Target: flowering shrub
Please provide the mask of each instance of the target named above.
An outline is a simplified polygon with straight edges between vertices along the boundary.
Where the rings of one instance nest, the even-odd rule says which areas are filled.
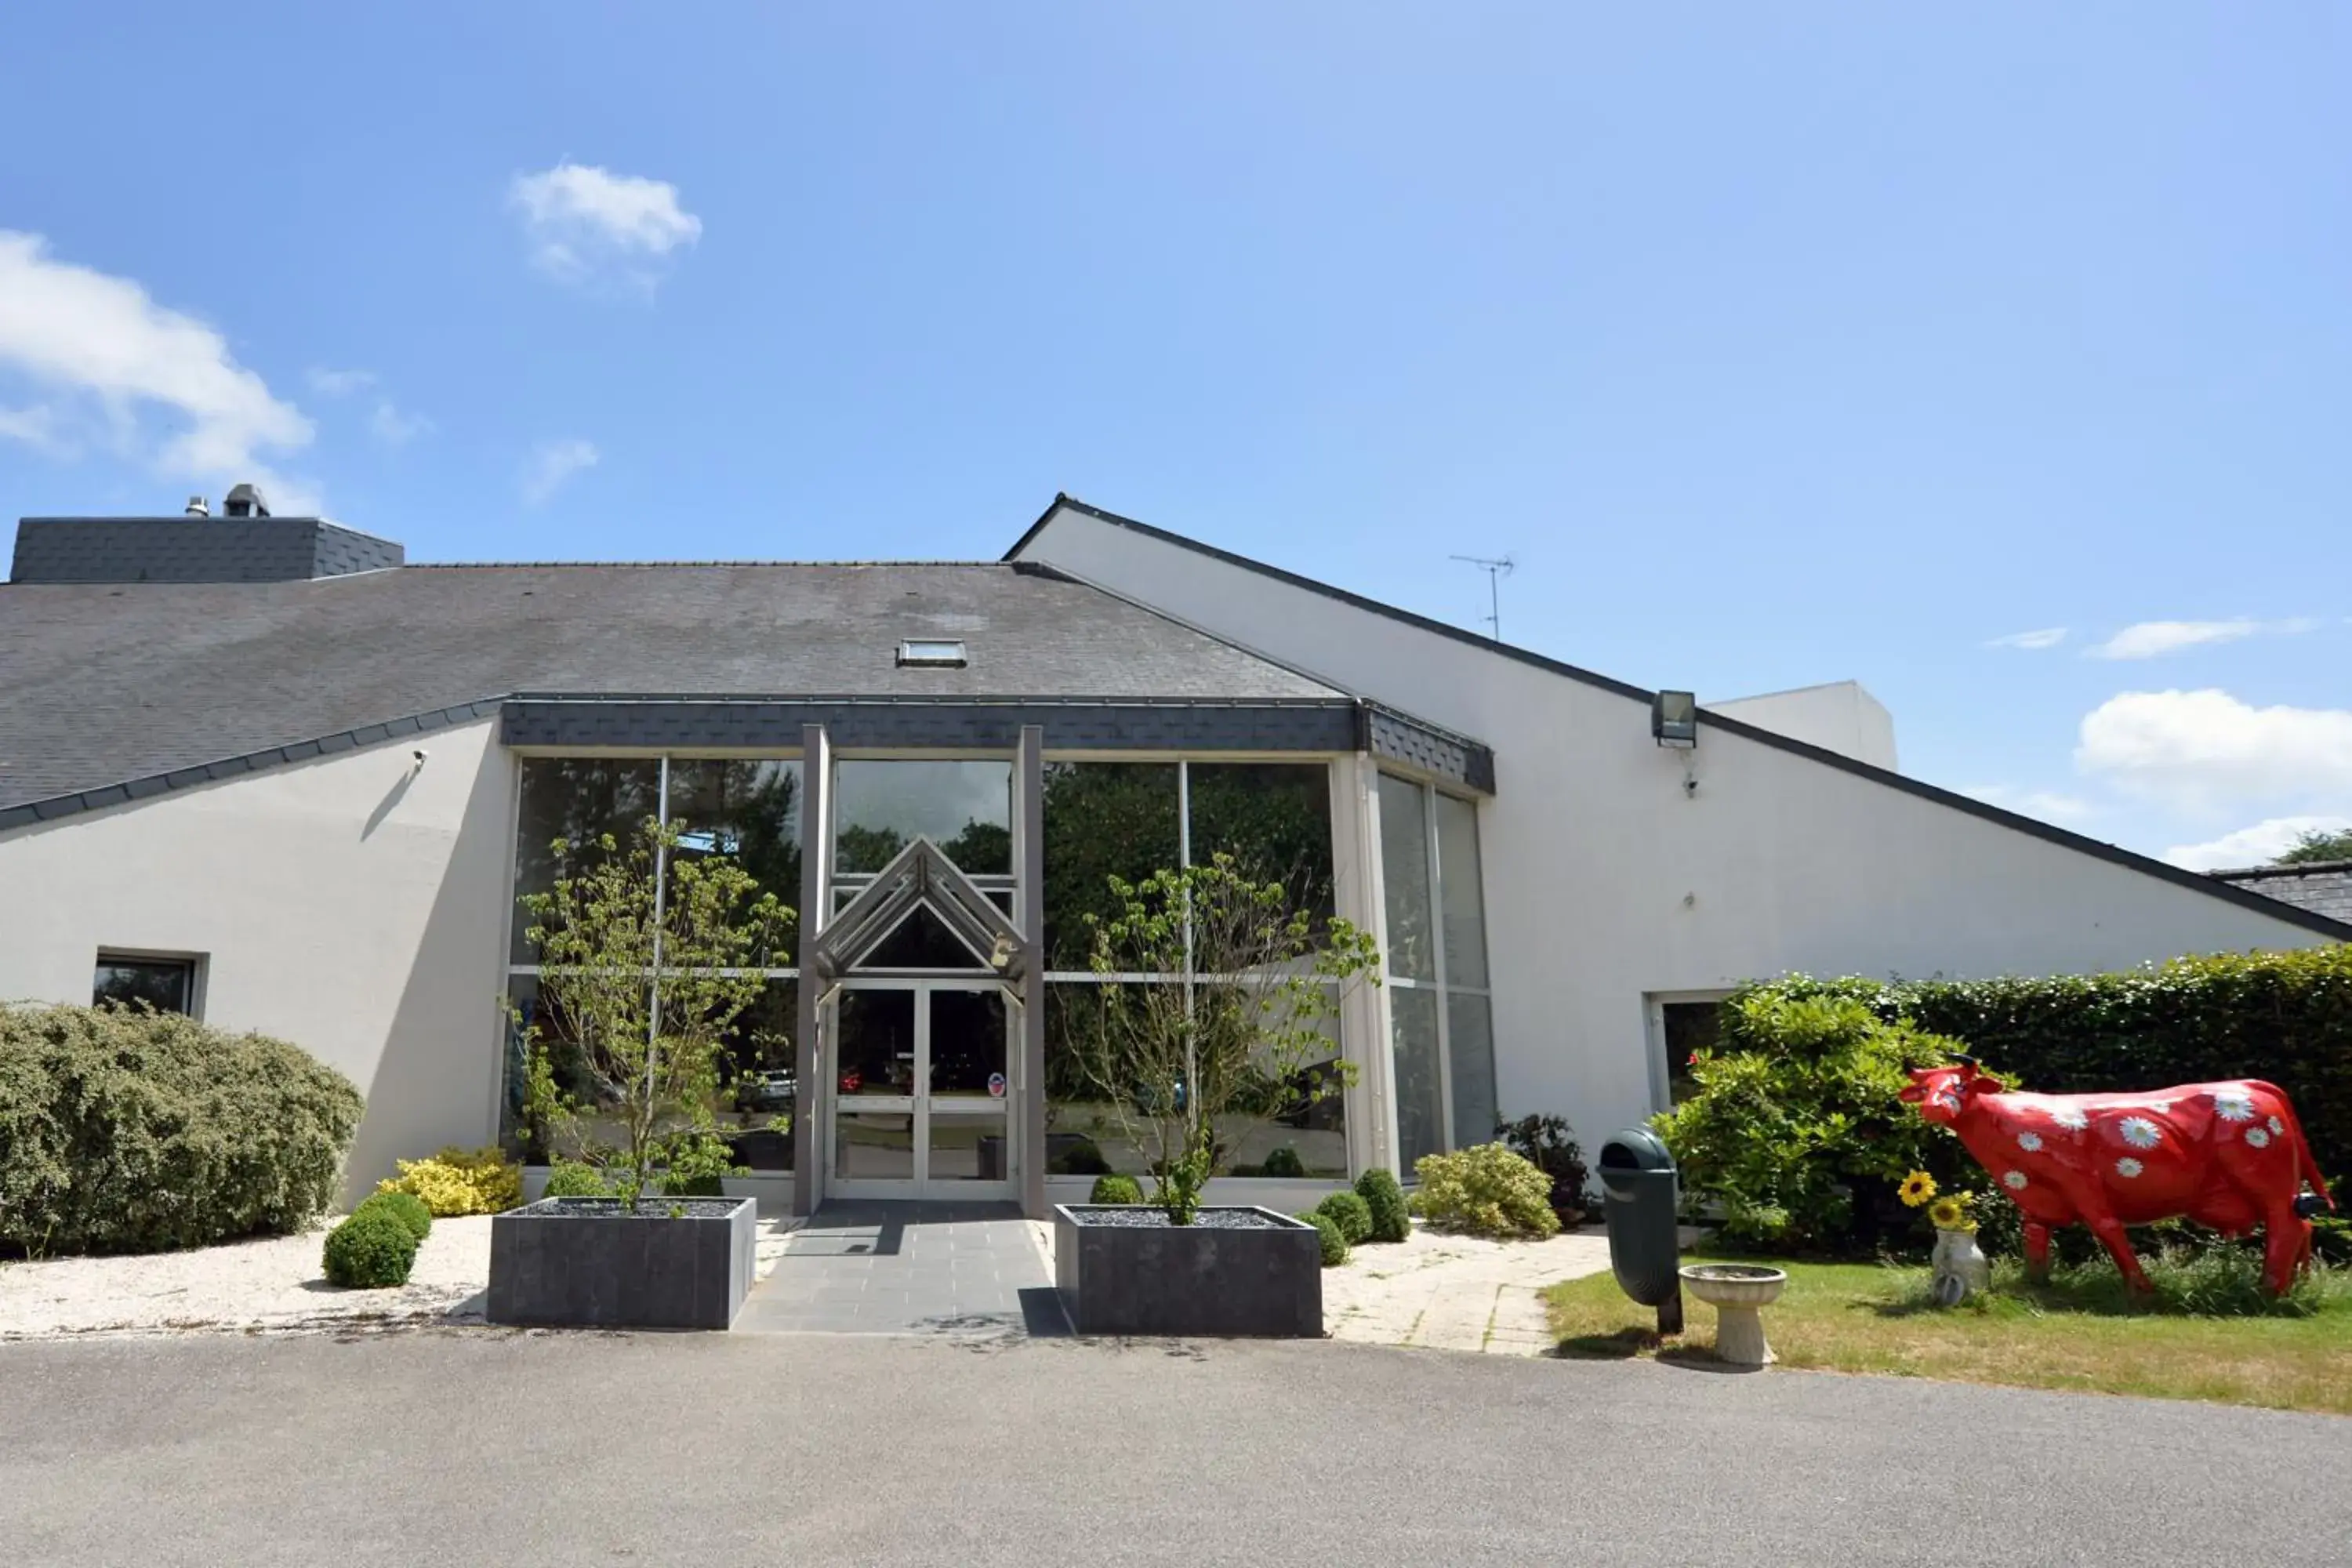
[[[1449,1153],[1425,1155],[1416,1162],[1415,1172],[1420,1184],[1412,1207],[1435,1227],[1492,1237],[1548,1237],[1559,1231],[1559,1221],[1550,1205],[1552,1178],[1528,1161],[1496,1142]]]
[[[442,1217],[499,1213],[519,1205],[521,1196],[521,1172],[492,1145],[470,1152],[449,1146],[430,1159],[395,1162],[399,1175],[379,1182],[378,1193],[407,1192],[423,1201],[432,1216]]]

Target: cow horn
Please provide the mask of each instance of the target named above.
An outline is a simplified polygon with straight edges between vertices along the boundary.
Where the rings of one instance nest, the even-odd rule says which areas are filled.
[[[1979,1069],[1981,1066],[1979,1059],[1970,1054],[1960,1052],[1953,1052],[1952,1055],[1956,1061],[1972,1069]]]

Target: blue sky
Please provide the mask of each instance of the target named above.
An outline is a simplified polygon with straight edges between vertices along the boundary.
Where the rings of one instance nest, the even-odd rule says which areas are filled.
[[[1905,770],[2137,848],[2200,863],[2260,859],[2299,823],[2352,822],[2352,534],[2347,534],[2352,15],[2336,5],[1657,7],[1202,4],[783,6],[11,7],[0,26],[0,514],[166,511],[247,475],[431,559],[994,557],[1058,490],[1465,625],[1485,614],[1486,580],[1449,553],[1512,554],[1503,626],[1511,640],[1630,679],[1722,698],[1851,676],[1895,710]]]

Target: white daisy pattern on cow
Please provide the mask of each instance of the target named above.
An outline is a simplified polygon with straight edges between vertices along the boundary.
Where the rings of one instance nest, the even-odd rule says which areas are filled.
[[[2267,1124],[2270,1131],[2274,1135],[2284,1134],[2285,1128],[2284,1123],[2280,1118],[2274,1115],[2267,1118]]]
[[[2115,1168],[2118,1175],[2126,1178],[2137,1178],[2142,1173],[2144,1167],[2141,1161],[2126,1156],[2116,1160]]]
[[[2231,1087],[2216,1091],[2214,1108],[2217,1115],[2229,1121],[2246,1121],[2254,1119],[2255,1110],[2251,1092],[2241,1087]]]
[[[2246,1130],[2245,1142],[2249,1146],[2259,1149],[2266,1146],[2270,1141],[2270,1133],[2258,1127]]]
[[[2156,1147],[2161,1141],[2161,1131],[2156,1122],[2147,1118],[2134,1116],[2122,1121],[2118,1129],[2120,1136],[2135,1148],[2148,1149]]]
[[[2017,1142],[2020,1148],[2029,1152],[2037,1152],[2042,1148],[2042,1140],[2039,1134],[2030,1131],[2019,1133]]]
[[[2088,1118],[2085,1112],[2075,1107],[2063,1107],[2049,1111],[2053,1121],[2061,1126],[2071,1130],[2079,1131],[2088,1126]]]
[[[2021,1190],[2029,1184],[2029,1179],[2024,1172],[2012,1170],[2003,1173],[2001,1178],[2003,1184],[2012,1190]]]

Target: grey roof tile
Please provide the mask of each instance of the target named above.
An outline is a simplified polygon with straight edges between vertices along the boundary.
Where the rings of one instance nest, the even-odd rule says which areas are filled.
[[[237,584],[0,584],[0,808],[167,773],[199,779],[222,760],[361,730],[376,736],[410,731],[396,720],[515,692],[1130,700],[1337,699],[1347,694],[1125,600],[1048,572],[1014,564],[502,565],[402,568],[327,580]],[[961,637],[971,658],[965,668],[904,668],[895,662],[900,638]]]

